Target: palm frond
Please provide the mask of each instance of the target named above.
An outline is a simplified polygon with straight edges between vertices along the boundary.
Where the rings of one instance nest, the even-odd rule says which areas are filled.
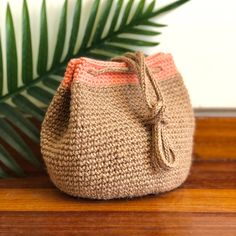
[[[143,14],[144,4],[145,4],[145,0],[140,0],[135,12],[131,20],[131,22],[135,22],[139,17],[139,16]]]
[[[125,6],[125,10],[122,16],[122,20],[120,26],[120,30],[122,30],[122,27],[126,25],[127,25],[129,16],[131,11],[132,6],[134,2],[134,0],[129,0],[127,3],[126,8]]]
[[[78,35],[79,29],[80,20],[81,14],[81,0],[76,0],[74,13],[72,26],[71,31],[71,33],[70,38],[68,51],[67,56],[67,61],[74,53],[74,51]]]
[[[26,62],[28,63],[22,63],[22,80],[25,85],[33,80],[33,59],[32,50],[31,35],[30,22],[28,8],[26,1],[27,0],[24,0],[23,4],[22,23],[23,34],[22,37],[22,61]]]
[[[22,56],[21,78],[18,78],[19,64],[17,53],[15,28],[11,11],[10,4],[7,5],[6,14],[6,56],[2,49],[2,39],[0,34],[0,140],[2,140],[0,147],[0,161],[6,168],[17,175],[23,175],[24,171],[17,162],[10,154],[7,148],[9,146],[15,150],[25,160],[32,165],[38,167],[41,163],[32,151],[30,145],[23,140],[18,130],[32,141],[37,144],[39,143],[39,130],[31,121],[28,117],[32,117],[40,123],[43,119],[45,111],[53,96],[54,92],[60,83],[64,73],[68,60],[74,57],[85,56],[106,60],[113,56],[121,54],[125,52],[134,50],[134,47],[150,47],[158,45],[160,42],[153,41],[152,37],[161,33],[159,28],[167,26],[156,22],[153,18],[176,8],[187,2],[189,0],[178,0],[159,9],[155,10],[156,1],[154,0],[148,4],[146,0],[127,0],[129,1],[119,0],[114,1],[106,0],[102,6],[100,0],[94,0],[89,12],[86,24],[86,29],[82,34],[82,38],[81,43],[77,46],[78,38],[81,33],[81,26],[82,4],[82,0],[75,0],[74,9],[72,13],[68,14],[68,1],[65,0],[59,14],[59,26],[56,33],[57,37],[51,65],[49,61],[49,52],[48,11],[46,7],[46,0],[43,0],[40,11],[38,53],[35,65],[33,62],[32,37],[31,24],[27,0],[24,0],[22,8]],[[5,168],[0,168],[0,177],[8,177],[9,175]],[[6,75],[4,75],[3,62],[3,58],[5,58],[6,64]],[[68,26],[67,17],[72,17],[72,23]],[[69,34],[69,45],[66,44],[66,34]],[[34,76],[33,70],[37,71],[37,77]],[[7,88],[7,92],[3,93],[3,87]],[[5,76],[7,80],[2,79]],[[145,40],[141,38],[145,36]]]
[[[85,51],[85,49],[88,44],[89,40],[91,36],[94,25],[94,24],[97,14],[100,1],[101,0],[95,0],[92,6],[91,11],[86,27],[86,33],[85,31],[83,39],[82,41],[80,49],[80,52]]]
[[[45,72],[47,72],[48,51],[48,38],[47,19],[46,4],[45,0],[43,0],[40,17],[40,36],[39,47],[38,60],[37,70],[39,77],[44,75]]]
[[[144,14],[144,15],[148,15],[147,16],[153,12],[156,2],[156,0],[153,0],[149,5],[146,10]]]
[[[100,40],[103,32],[104,27],[107,21],[108,16],[112,5],[112,1],[108,1],[102,13],[96,26],[96,30],[94,36],[93,35],[93,40],[91,44],[94,45]]]
[[[67,0],[65,0],[64,4],[62,8],[62,12],[61,12],[59,28],[57,36],[57,41],[55,49],[54,54],[52,65],[52,67],[53,67],[59,63],[60,63],[61,57],[62,57],[62,53],[64,48],[66,34],[67,18]]]
[[[2,95],[3,91],[3,75],[4,77],[3,70],[3,63],[2,52],[1,37],[1,33],[0,36],[0,97]]]
[[[18,66],[17,52],[16,47],[15,31],[14,29],[12,15],[11,10],[9,4],[7,5],[6,22],[6,42],[7,57],[6,55],[7,61],[7,74],[8,78],[7,82],[8,90],[9,92],[13,92],[18,89],[17,88],[18,76],[17,74]]]
[[[0,146],[0,159],[3,164],[13,172],[17,175],[20,176],[24,175],[24,171],[22,169],[14,159],[6,150],[1,144]],[[8,173],[6,173],[1,167],[0,169],[0,177],[10,177]]]
[[[123,6],[124,0],[118,0],[118,1],[115,7],[113,18],[111,22],[110,27],[108,33],[108,34],[115,31],[115,30],[117,23],[120,13],[122,6]]]
[[[19,135],[12,127],[8,122],[3,119],[1,119],[0,129],[1,133],[0,132],[0,137],[4,139],[4,141],[10,145],[14,145],[14,147],[18,153],[22,155],[23,158],[24,156],[26,160],[33,164],[38,165],[40,164],[39,160],[36,158],[31,150],[22,139]]]

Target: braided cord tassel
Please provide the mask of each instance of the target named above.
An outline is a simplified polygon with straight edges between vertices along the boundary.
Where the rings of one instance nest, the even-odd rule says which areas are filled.
[[[143,95],[145,96],[145,100],[149,110],[151,111],[151,116],[148,120],[152,127],[151,131],[152,139],[152,154],[151,158],[155,169],[157,170],[160,168],[166,170],[170,169],[176,166],[176,157],[170,140],[165,130],[167,123],[168,125],[169,120],[166,114],[166,107],[164,103],[164,99],[157,81],[156,80],[150,69],[145,62],[145,55],[141,52],[137,52],[133,53],[127,53],[122,56],[115,57],[111,60],[125,62],[131,70],[135,72],[139,80]],[[157,100],[156,104],[151,104],[147,91],[147,79],[149,79],[156,96]],[[110,69],[113,71],[114,67]]]

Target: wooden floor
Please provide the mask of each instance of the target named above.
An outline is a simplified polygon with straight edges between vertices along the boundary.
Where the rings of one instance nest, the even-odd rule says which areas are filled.
[[[160,236],[165,235],[181,235],[234,236],[236,235],[236,161],[231,160],[225,161],[195,161],[192,167],[190,175],[188,179],[183,186],[171,192],[157,196],[151,196],[130,200],[94,201],[78,199],[70,197],[62,193],[53,186],[46,175],[35,176],[22,179],[14,179],[0,180],[0,235],[88,235],[133,235],[137,236],[142,235],[156,235]]]

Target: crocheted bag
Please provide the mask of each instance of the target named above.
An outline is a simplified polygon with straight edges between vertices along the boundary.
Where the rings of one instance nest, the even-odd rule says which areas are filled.
[[[107,199],[140,196],[150,194],[155,194],[171,190],[182,184],[188,175],[191,163],[194,126],[194,118],[188,94],[181,77],[175,66],[171,54],[160,53],[145,58],[142,52],[136,52],[113,58],[112,61],[101,61],[83,57],[71,60],[68,65],[64,79],[58,89],[47,111],[41,130],[41,148],[48,172],[54,184],[61,190],[73,196],[97,199]]]

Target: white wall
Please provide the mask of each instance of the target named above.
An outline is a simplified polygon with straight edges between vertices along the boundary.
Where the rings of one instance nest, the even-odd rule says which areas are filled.
[[[186,84],[189,90],[192,101],[195,108],[204,107],[229,107],[236,108],[236,9],[236,0],[227,0],[223,1],[217,0],[191,0],[191,1],[172,12],[165,15],[159,18],[158,22],[168,24],[168,27],[161,29],[162,35],[156,38],[161,44],[155,48],[151,48],[148,52],[156,52],[160,51],[169,52],[173,54],[176,64],[183,76]],[[16,31],[18,39],[17,42],[19,62],[21,61],[20,55],[21,47],[20,41],[21,35],[21,14],[22,0],[0,0],[0,20],[1,32],[4,46],[4,36],[5,30],[4,26],[5,16],[5,8],[8,1],[11,5]],[[52,58],[52,53],[54,49],[56,37],[55,33],[58,27],[58,9],[61,8],[63,1],[47,0],[48,11],[50,12],[48,21],[49,25],[50,46],[49,49],[50,58]],[[39,25],[39,14],[41,1],[28,0],[32,19],[31,23],[34,30],[33,39],[33,43],[34,55],[37,55],[39,30],[37,26]],[[157,0],[158,7],[174,1],[173,0]],[[83,13],[91,4],[92,0],[84,0]],[[74,0],[69,0],[69,10],[72,10]],[[68,19],[71,24],[71,18],[68,13]],[[84,26],[84,18],[80,23]]]
[[[194,107],[219,107],[236,108],[236,0],[227,0],[223,1],[217,0],[193,0],[169,14],[162,17],[160,21],[168,24],[168,27],[162,30],[163,34],[160,38],[161,45],[157,47],[158,50],[167,51],[172,53],[175,59],[177,65],[183,75],[191,96]],[[170,1],[158,0],[162,3],[172,2]]]

